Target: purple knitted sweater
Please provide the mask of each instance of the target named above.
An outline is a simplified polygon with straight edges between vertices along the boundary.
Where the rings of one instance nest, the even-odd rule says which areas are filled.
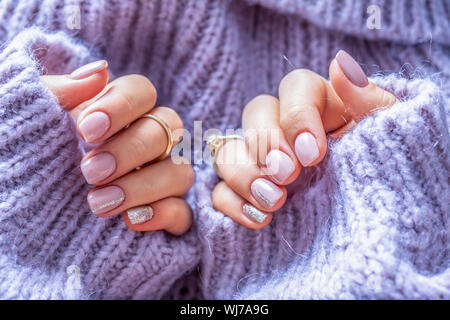
[[[147,298],[274,298],[278,299],[369,298],[450,298],[449,143],[448,121],[450,112],[450,6],[448,1],[272,0],[156,0],[152,1],[62,0],[0,0],[0,298],[19,299],[80,298]],[[100,58],[107,59],[114,76],[138,72],[149,77],[158,89],[159,103],[174,107],[183,118],[186,128],[192,130],[194,120],[203,120],[203,129],[239,127],[242,106],[257,94],[268,93],[275,94],[279,81],[292,68],[283,55],[296,67],[307,68],[327,77],[329,61],[340,48],[352,53],[375,82],[396,94],[398,103],[365,119],[339,141],[331,143],[326,159],[317,167],[304,170],[295,186],[291,187],[287,204],[276,213],[270,226],[258,231],[246,229],[212,208],[211,191],[218,179],[208,164],[195,165],[196,181],[187,197],[195,216],[194,225],[186,235],[175,237],[163,232],[136,233],[127,229],[120,218],[100,219],[90,213],[85,200],[89,188],[81,174],[79,164],[83,151],[70,116],[61,109],[52,93],[40,82],[40,75],[67,73],[85,63]],[[372,4],[380,5],[381,29],[368,29],[366,9]],[[81,28],[69,29],[67,21],[75,13],[80,12]]]

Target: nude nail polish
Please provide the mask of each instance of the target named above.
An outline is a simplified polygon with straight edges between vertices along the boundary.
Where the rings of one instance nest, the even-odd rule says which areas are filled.
[[[244,214],[251,219],[259,223],[261,223],[265,221],[265,220],[268,216],[268,214],[264,213],[253,206],[249,204],[245,203],[247,204],[244,204],[243,209],[242,208]]]
[[[83,174],[86,180],[90,184],[94,184],[104,180],[110,176],[114,172],[116,168],[116,161],[114,157],[110,153],[106,152],[102,152],[90,158],[86,159],[82,161],[80,166]]]
[[[87,78],[101,71],[106,68],[107,68],[107,61],[103,60],[99,60],[85,65],[77,69],[71,73],[69,77],[74,80],[79,80]]]
[[[315,137],[311,133],[307,132],[303,132],[296,137],[295,144],[295,150],[297,157],[303,166],[307,166],[316,160],[319,156],[319,151],[317,143]]]
[[[265,160],[267,169],[267,173],[278,183],[283,183],[292,173],[295,169],[295,166],[290,157],[285,153],[279,150],[271,150],[267,155]]]
[[[109,130],[110,126],[110,120],[108,115],[102,112],[93,112],[84,118],[79,125],[79,130],[81,134],[86,142],[92,142],[100,138]]]
[[[283,195],[282,190],[276,185],[270,181],[266,179],[262,178],[257,178],[251,185],[251,191],[253,195],[260,205],[266,208],[272,208],[280,199]]]
[[[129,219],[131,224],[135,225],[136,224],[140,224],[148,221],[152,219],[154,214],[153,209],[149,206],[141,206],[133,208],[127,210],[127,215]]]
[[[367,77],[359,64],[355,61],[353,57],[343,50],[339,50],[335,57],[337,62],[345,75],[353,84],[359,87],[366,87],[369,83]]]
[[[101,214],[109,211],[120,206],[125,199],[125,195],[123,191],[120,187],[116,186],[110,186],[99,189],[90,192],[87,198],[88,202],[90,208],[94,214]]]

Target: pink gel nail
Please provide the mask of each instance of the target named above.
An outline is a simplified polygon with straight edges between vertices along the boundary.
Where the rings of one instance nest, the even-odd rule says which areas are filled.
[[[116,208],[121,205],[125,198],[125,195],[121,188],[114,186],[110,186],[99,189],[90,192],[87,199],[89,206],[93,213],[98,214],[104,213]]]
[[[299,160],[303,166],[307,166],[317,159],[319,156],[319,151],[317,143],[315,138],[310,132],[304,132],[297,136],[295,143],[295,151],[297,156]]]
[[[115,171],[116,167],[116,163],[115,158],[111,154],[106,152],[102,152],[88,159],[83,160],[80,167],[85,178],[89,184],[94,184],[106,179]]]
[[[283,183],[292,173],[295,169],[294,164],[289,156],[285,153],[279,150],[271,150],[265,158],[268,174],[272,176],[275,181],[279,183]]]
[[[346,52],[340,49],[336,56],[336,60],[341,68],[346,77],[354,84],[359,87],[366,87],[369,83],[367,77],[359,64],[355,61],[353,57]]]
[[[110,120],[107,114],[100,112],[93,112],[84,118],[79,125],[79,130],[83,137],[87,142],[92,142],[100,138],[107,132],[110,127]]]
[[[103,69],[107,68],[107,61],[103,60],[99,60],[85,65],[77,69],[70,74],[70,78],[74,80],[79,80],[84,79],[103,70]]]
[[[251,185],[251,191],[253,195],[260,205],[266,208],[272,208],[280,199],[283,195],[282,190],[276,185],[270,181],[266,179],[262,178],[257,178]]]

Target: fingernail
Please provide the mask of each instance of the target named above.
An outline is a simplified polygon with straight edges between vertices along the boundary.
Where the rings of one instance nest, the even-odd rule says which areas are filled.
[[[359,64],[355,61],[353,57],[343,50],[339,50],[336,56],[336,60],[347,78],[355,85],[359,87],[366,87],[369,83],[367,77]]]
[[[268,216],[268,214],[262,212],[256,208],[251,205],[246,203],[243,207],[243,212],[246,216],[255,221],[259,223],[262,223]]]
[[[83,137],[87,142],[91,142],[96,140],[100,138],[107,132],[110,127],[110,120],[107,114],[100,112],[93,112],[84,118],[79,125],[79,130]]]
[[[115,158],[111,154],[106,152],[103,152],[81,162],[81,170],[86,180],[90,184],[94,184],[103,180],[110,176],[114,172],[116,168],[116,163]]]
[[[310,132],[304,132],[297,136],[295,143],[295,151],[297,156],[299,160],[303,166],[307,166],[318,158],[319,154],[319,149],[315,138]]]
[[[149,206],[141,206],[130,209],[127,210],[127,214],[131,224],[136,225],[134,224],[139,224],[143,223],[152,219],[154,212],[153,214],[153,209]]]
[[[84,79],[107,68],[107,61],[103,60],[99,60],[91,63],[89,63],[77,69],[70,74],[70,78],[74,80],[79,80]]]
[[[283,183],[292,173],[295,169],[295,166],[290,157],[285,153],[279,150],[271,150],[265,158],[267,170],[269,175],[271,175],[274,180],[279,183]]]
[[[256,200],[265,208],[269,208],[273,207],[276,202],[282,197],[283,193],[280,188],[270,181],[262,178],[257,178],[251,185],[251,191]]]
[[[89,206],[93,213],[98,214],[104,213],[109,211],[121,205],[125,198],[125,195],[121,188],[114,186],[109,186],[107,187],[90,192],[87,199]]]

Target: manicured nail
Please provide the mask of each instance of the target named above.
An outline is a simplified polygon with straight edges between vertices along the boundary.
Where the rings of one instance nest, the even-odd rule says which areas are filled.
[[[262,223],[268,216],[268,214],[262,212],[256,208],[251,205],[246,203],[243,207],[243,212],[246,216],[255,221],[259,223]]]
[[[319,149],[315,138],[310,132],[304,132],[297,136],[295,143],[295,151],[297,156],[299,160],[303,166],[307,166],[318,158],[319,154]]]
[[[149,206],[140,206],[138,207],[132,208],[127,210],[127,214],[131,224],[136,225],[134,224],[139,224],[143,223],[152,219],[154,213],[152,208]]]
[[[96,214],[99,214],[107,212],[121,205],[125,198],[125,195],[121,188],[114,186],[109,186],[104,188],[103,188],[90,192],[87,198],[90,209]]]
[[[274,180],[279,183],[283,183],[292,173],[295,169],[295,166],[290,157],[285,153],[279,150],[271,150],[265,158],[268,174],[271,175]]]
[[[262,178],[257,178],[251,185],[251,191],[256,200],[265,208],[272,208],[278,200],[282,197],[283,193],[280,188],[270,181]]]
[[[115,171],[116,167],[116,163],[115,158],[111,154],[106,152],[103,152],[81,162],[81,170],[86,180],[90,184],[94,184],[99,182],[105,179],[111,175]]]
[[[107,68],[107,61],[103,60],[99,60],[85,65],[77,69],[70,74],[70,78],[74,80],[79,80],[84,79],[101,71],[106,68]]]
[[[93,112],[84,118],[79,125],[79,130],[83,137],[87,142],[92,142],[100,138],[109,130],[110,126],[110,120],[107,114],[100,112]]]
[[[336,56],[336,60],[347,78],[355,85],[359,87],[366,87],[369,83],[367,77],[359,64],[355,61],[353,57],[343,50],[339,50]]]

